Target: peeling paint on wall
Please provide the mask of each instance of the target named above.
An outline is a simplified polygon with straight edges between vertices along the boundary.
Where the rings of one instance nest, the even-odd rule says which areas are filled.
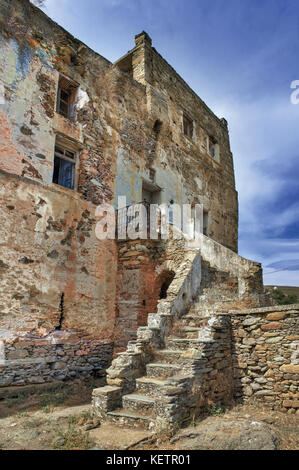
[[[181,259],[177,252],[168,252],[163,244],[120,244],[113,240],[103,242],[96,239],[94,230],[96,223],[95,211],[98,204],[112,202],[116,207],[118,196],[125,196],[128,205],[142,201],[144,187],[152,187],[157,203],[203,203],[210,212],[209,236],[237,252],[238,216],[237,195],[235,190],[233,164],[227,128],[205,105],[151,46],[145,36],[139,35],[134,49],[129,53],[132,57],[132,71],[128,74],[122,70],[122,60],[114,65],[74,38],[26,0],[15,0],[12,8],[9,0],[0,0],[0,191],[1,241],[0,270],[0,337],[13,342],[23,334],[50,335],[59,327],[63,333],[71,330],[122,348],[135,335],[137,326],[146,324],[148,313],[155,311],[161,286],[160,268],[170,257]],[[72,190],[53,183],[56,142],[71,149],[74,155],[75,182]],[[56,103],[62,76],[68,78],[76,89],[74,101],[76,112],[72,115],[63,115]],[[207,152],[207,137],[212,133],[219,143],[221,158],[217,163]],[[189,112],[194,122],[193,140],[183,134],[182,120],[184,111]]]

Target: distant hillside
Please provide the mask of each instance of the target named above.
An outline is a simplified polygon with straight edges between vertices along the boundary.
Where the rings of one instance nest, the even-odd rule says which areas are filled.
[[[286,295],[296,295],[299,300],[299,287],[289,286],[272,286],[268,285],[270,286],[264,286],[268,289],[272,289],[275,287],[276,287],[280,290]]]

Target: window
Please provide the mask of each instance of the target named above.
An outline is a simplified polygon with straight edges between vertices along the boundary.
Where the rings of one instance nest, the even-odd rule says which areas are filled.
[[[151,181],[154,182],[155,180],[156,171],[154,169],[150,168],[149,171],[149,176]]]
[[[203,234],[207,236],[208,236],[209,219],[209,212],[204,210],[203,215]]]
[[[60,142],[56,142],[54,158],[53,183],[57,184],[66,188],[74,189],[75,185],[75,178],[76,156],[76,152],[68,149],[64,147]]]
[[[215,138],[210,136],[208,136],[207,141],[207,146],[208,154],[215,160],[219,162],[220,159],[219,154],[219,146]]]
[[[78,85],[74,82],[67,78],[62,75],[60,75],[57,98],[57,106],[56,108],[57,112],[66,118],[70,119],[74,119],[75,115],[74,110],[75,112],[75,96],[78,89]]]
[[[185,114],[183,114],[183,131],[185,135],[192,139],[193,137],[193,121]]]

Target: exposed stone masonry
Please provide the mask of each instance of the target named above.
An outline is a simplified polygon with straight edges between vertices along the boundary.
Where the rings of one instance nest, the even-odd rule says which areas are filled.
[[[243,309],[269,308],[270,302],[263,288],[261,265],[238,256],[238,203],[227,121],[217,117],[155,49],[149,36],[144,31],[135,37],[135,45],[126,55],[113,64],[72,36],[27,0],[0,0],[0,344],[1,351],[0,387],[54,383],[93,374],[104,375],[107,367],[106,386],[93,392],[94,411],[105,419],[157,429],[189,421],[206,406],[221,404],[228,407],[235,400],[256,400],[294,412],[298,406],[297,383],[297,308],[247,311]],[[146,197],[159,204],[203,204],[205,232],[198,245],[180,240],[97,240],[95,233],[97,205],[105,202],[117,207],[118,196],[126,196],[126,205],[140,203]],[[57,146],[72,155],[72,189],[54,177]],[[62,113],[58,106],[61,82],[72,88],[71,113]]]
[[[298,382],[299,376],[299,329],[298,320],[299,306],[293,305],[291,306],[277,306],[240,312],[234,312],[230,314],[232,329],[232,334],[234,374],[234,396],[246,402],[261,402],[269,405],[274,409],[294,411],[299,408]]]
[[[95,377],[105,376],[105,370],[111,361],[113,348],[113,344],[104,341],[93,339],[69,330],[66,332],[58,331],[42,336],[38,337],[27,334],[23,338],[6,345],[4,350],[5,360],[0,362],[0,387],[15,386],[21,386],[29,384],[38,384],[65,381],[87,376],[91,375]]]
[[[123,58],[114,65],[72,36],[27,0],[0,0],[0,84],[5,93],[0,98],[0,176],[1,216],[0,237],[1,241],[0,294],[0,340],[32,330],[39,334],[50,334],[60,323],[60,304],[63,295],[63,318],[60,325],[63,330],[74,329],[100,339],[115,343],[116,350],[125,349],[127,342],[135,337],[138,326],[146,325],[148,312],[156,311],[161,284],[168,271],[162,272],[167,261],[165,245],[157,242],[147,253],[147,243],[141,251],[130,249],[131,243],[99,242],[94,235],[96,206],[104,201],[116,205],[118,196],[126,196],[128,204],[142,202],[144,187],[153,188],[158,203],[202,203],[208,214],[208,235],[237,252],[238,210],[227,123],[213,113],[156,51],[146,33],[136,36],[134,47],[127,57],[129,66],[124,70]],[[54,150],[57,143],[69,147],[76,155],[74,191],[53,183]],[[57,101],[60,80],[70,81],[76,89],[73,113],[69,118],[59,113]],[[208,153],[207,139],[210,134],[217,138],[220,151],[219,162]],[[187,137],[183,131],[183,117],[186,110],[193,119],[194,135]]]
[[[257,292],[249,288],[258,284],[259,272],[247,282],[249,271],[254,272],[255,263],[251,263],[251,268],[243,271],[243,278],[234,277],[236,267],[227,265],[227,271],[219,271],[220,266],[224,266],[223,260],[214,255],[213,266],[195,252],[189,259],[188,269],[178,270],[170,286],[167,298],[159,301],[158,314],[148,315],[148,327],[138,328],[137,341],[129,342],[127,351],[118,355],[107,372],[108,386],[93,390],[93,408],[95,414],[111,421],[133,426],[144,426],[150,429],[158,430],[170,426],[180,426],[196,417],[204,407],[232,405],[240,400],[250,401],[256,399],[273,408],[283,407],[294,413],[298,407],[298,381],[296,376],[298,357],[298,336],[292,335],[298,328],[299,307],[265,307],[248,310],[241,310],[249,300],[255,303]],[[239,305],[239,310],[228,312],[228,305]],[[273,322],[274,318],[286,321],[280,324]],[[242,259],[240,259],[239,275],[242,271]],[[262,295],[259,302],[265,302],[266,298]],[[202,248],[201,255],[206,251]]]

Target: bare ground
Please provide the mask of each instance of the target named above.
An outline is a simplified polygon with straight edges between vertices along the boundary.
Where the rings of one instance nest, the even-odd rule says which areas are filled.
[[[299,414],[287,414],[257,406],[238,405],[229,410],[223,410],[219,408],[206,410],[206,414],[186,428],[175,433],[171,431],[166,431],[154,436],[148,431],[120,427],[107,423],[101,423],[93,418],[91,414],[91,390],[97,385],[94,381],[76,383],[72,388],[72,393],[66,388],[62,387],[50,392],[17,396],[0,401],[0,449],[14,450],[19,449],[33,450],[59,449],[63,450],[74,449],[130,449],[173,450],[205,448],[210,449],[238,449],[236,442],[243,425],[242,444],[243,448],[247,446],[246,435],[248,439],[248,448],[253,445],[255,434],[251,427],[252,422],[259,430],[264,429],[274,437],[274,448],[282,450],[299,450]]]
[[[265,450],[299,450],[299,414],[288,414],[271,410],[265,407],[259,406],[238,405],[229,410],[221,410],[221,408],[212,409],[185,429],[180,430],[175,433],[169,431],[156,436],[150,441],[134,446],[135,449],[174,450],[188,449],[193,450],[263,450],[263,445],[259,446],[260,442],[253,442],[253,436],[261,437],[261,441],[266,438],[266,442],[271,436],[271,440],[274,445],[265,448]],[[258,436],[262,431],[269,434],[266,436]]]

